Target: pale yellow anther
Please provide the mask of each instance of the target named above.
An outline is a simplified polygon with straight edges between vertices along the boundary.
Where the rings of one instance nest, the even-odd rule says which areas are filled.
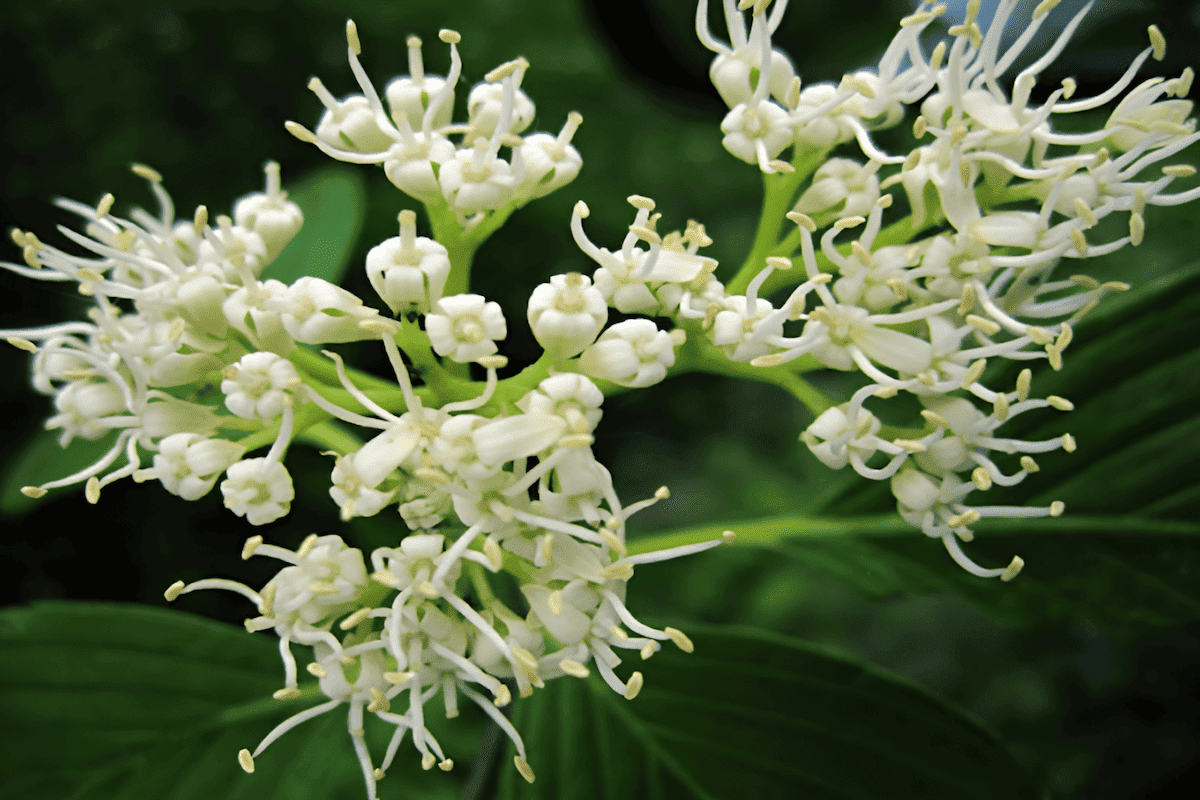
[[[994,335],[1000,332],[1003,328],[994,321],[972,314],[968,314],[965,318],[968,323],[979,330],[988,335]]]
[[[840,219],[834,223],[833,227],[838,230],[843,230],[855,228],[867,222],[865,217],[855,215]]]
[[[505,356],[494,354],[478,358],[475,362],[487,369],[501,369],[508,365],[508,358]]]
[[[776,256],[770,256],[766,258],[766,263],[773,268],[783,270],[790,270],[793,266],[793,262],[791,258]]]
[[[900,278],[890,278],[885,282],[899,301],[906,301],[909,297],[908,287]]]
[[[652,245],[661,243],[661,237],[653,230],[645,226],[630,225],[628,230],[633,233],[639,238]]]
[[[458,44],[461,40],[461,35],[456,31],[449,29],[443,29],[439,31],[438,37],[441,41],[448,44]]]
[[[1088,223],[1089,227],[1098,224],[1098,220],[1093,211],[1082,198],[1076,197],[1074,203],[1074,208],[1077,215]]]
[[[289,120],[285,122],[285,129],[296,138],[305,143],[314,144],[318,141],[316,135],[301,124],[294,121]]]
[[[1009,565],[1000,576],[1001,581],[1008,582],[1014,579],[1020,572],[1023,568],[1025,562],[1018,556],[1014,556]]]
[[[1165,38],[1157,25],[1150,25],[1147,30],[1153,51],[1153,58],[1161,62],[1165,56],[1167,44]]]
[[[1109,281],[1101,285],[1101,288],[1108,291],[1116,291],[1121,292],[1128,291],[1132,288],[1131,285],[1125,282],[1117,281]]]
[[[664,631],[678,648],[684,652],[689,653],[694,652],[694,643],[681,631],[672,627],[665,627]]]
[[[842,79],[842,85],[853,89],[860,94],[869,99],[873,99],[876,95],[874,89],[864,80],[852,75],[844,75]]]
[[[372,774],[376,781],[382,780],[385,776],[384,770],[379,768],[375,768]],[[373,800],[380,800],[377,797]]]
[[[768,168],[775,173],[786,174],[794,172],[795,168],[789,162],[782,160],[776,159],[768,162]]]
[[[993,412],[998,419],[1002,421],[1008,419],[1010,408],[1009,401],[1006,394],[1000,392],[993,402]]]
[[[125,252],[131,252],[137,241],[137,234],[130,230],[122,230],[115,234],[113,238],[117,248]]]
[[[924,385],[928,387],[932,387],[936,385],[937,382],[935,376],[927,371],[918,374],[917,379]]]
[[[817,226],[815,222],[807,215],[797,211],[791,211],[786,214],[786,218],[795,224],[805,229],[811,233],[816,232]]]
[[[347,617],[339,623],[339,627],[343,630],[349,630],[355,627],[368,618],[372,610],[370,607],[364,607],[355,612]]]
[[[923,418],[930,424],[936,427],[941,427],[949,430],[951,427],[950,423],[941,415],[929,409],[923,409],[920,413]]]
[[[400,685],[405,683],[412,679],[416,673],[411,671],[397,671],[393,672],[385,672],[383,676],[385,680],[394,685]]]
[[[633,576],[634,572],[632,565],[617,562],[601,570],[600,575],[606,579],[619,580],[628,580]]]
[[[249,559],[254,553],[257,548],[263,543],[263,538],[260,534],[255,536],[249,537],[244,544],[241,554],[242,559],[245,560]]]
[[[494,698],[494,704],[498,707],[503,707],[507,705],[511,702],[511,693],[507,686],[500,684],[497,688]]]
[[[888,386],[884,385],[877,388],[873,394],[873,396],[881,399],[888,399],[896,396],[899,390],[892,386]]]
[[[935,72],[939,70],[947,51],[946,41],[940,41],[935,48],[930,57],[929,64],[931,70]]]
[[[325,678],[328,674],[327,670],[320,664],[316,662],[310,662],[306,667],[306,671],[315,677],[320,678]]]
[[[586,678],[590,675],[590,671],[586,666],[579,662],[571,659],[562,659],[559,663],[559,667],[565,674],[579,678]]]
[[[670,491],[668,487],[664,485],[665,486],[661,486],[655,491],[654,496],[657,500],[664,500],[669,499],[670,495]]]
[[[23,486],[20,491],[24,496],[36,499],[45,496],[49,491],[40,487],[30,486]]]
[[[272,695],[275,700],[284,701],[295,699],[301,696],[300,690],[296,687],[286,687],[276,691]]]
[[[1197,169],[1191,165],[1183,164],[1171,165],[1162,167],[1162,172],[1166,175],[1178,178],[1185,178],[1193,176],[1197,173]]]
[[[981,466],[975,468],[972,473],[972,481],[978,489],[985,491],[991,488],[993,484],[990,473]]]
[[[6,341],[11,345],[21,350],[32,353],[38,352],[38,346],[31,341],[21,337],[11,336],[6,338]]]
[[[308,591],[315,595],[330,595],[340,593],[341,589],[336,584],[326,581],[314,581],[308,585]]]
[[[182,581],[176,581],[167,588],[164,593],[165,599],[169,602],[175,601],[180,595],[185,587],[185,583]]]
[[[870,267],[872,263],[871,253],[863,245],[860,241],[856,240],[851,243],[851,250],[854,257],[865,266]]]
[[[1074,405],[1068,400],[1062,397],[1054,395],[1052,395],[1046,398],[1046,402],[1053,408],[1060,411],[1069,411],[1074,410]]]
[[[632,700],[638,695],[642,688],[644,683],[644,679],[641,672],[634,672],[631,676],[626,686],[624,696],[626,700]]]
[[[447,473],[440,469],[432,467],[420,467],[413,471],[416,477],[438,486],[443,486],[447,485],[451,482],[451,478]]]
[[[390,710],[390,701],[382,691],[376,687],[370,687],[370,694],[372,699],[366,710],[372,713],[386,712]]]
[[[101,490],[98,478],[94,476],[87,480],[85,487],[85,498],[89,504],[97,504],[100,498]]]
[[[1071,235],[1072,241],[1074,248],[1079,255],[1086,258],[1089,250],[1087,241],[1081,229],[1077,228],[1072,228]]]
[[[594,437],[589,434],[569,434],[560,438],[558,443],[560,446],[573,449],[580,449],[590,447],[594,442]]]
[[[952,517],[947,521],[947,525],[952,528],[962,527],[976,523],[981,517],[978,511],[970,509],[965,512],[956,516]]]
[[[924,444],[916,440],[900,439],[894,439],[893,444],[913,453],[919,453],[924,452],[928,449]]]
[[[349,49],[357,56],[361,54],[361,44],[358,33],[356,24],[351,20],[347,20],[346,27],[346,36]]]
[[[423,753],[421,764],[423,770],[427,771],[433,768],[433,767],[437,762],[437,758],[430,752]]]
[[[453,760],[447,758],[437,763],[439,769],[445,772],[449,772],[453,768],[454,764]]]
[[[1073,96],[1077,89],[1077,82],[1072,78],[1069,77],[1062,80],[1063,98],[1068,100]]]
[[[370,576],[372,580],[386,587],[395,589],[399,587],[399,579],[392,573],[386,570],[382,570],[374,573]]]
[[[951,135],[950,139],[952,144],[955,145],[961,144],[965,139],[969,132],[969,128],[959,123],[952,126],[950,131]]]
[[[1056,371],[1060,371],[1063,367],[1063,363],[1061,351],[1058,348],[1051,344],[1045,346],[1048,360],[1052,368]]]
[[[238,761],[243,770],[248,773],[253,773],[255,768],[253,757],[248,749],[241,749],[238,754]]]
[[[110,212],[115,202],[114,194],[106,193],[99,202],[96,207],[95,212],[96,217],[101,218],[107,216]]]
[[[1033,19],[1037,19],[1045,15],[1055,8],[1062,0],[1043,0],[1034,10],[1032,16]]]
[[[431,581],[422,581],[416,588],[418,592],[431,599],[439,597],[440,593],[437,587]]]
[[[1053,517],[1059,517],[1065,512],[1065,504],[1061,501],[1055,501],[1051,503],[1050,510],[1050,515]]]
[[[900,21],[900,27],[906,27],[925,23],[935,18],[935,15],[929,11],[922,11],[902,18]]]
[[[906,172],[914,170],[919,165],[921,158],[921,151],[918,149],[912,151],[906,159],[902,166],[902,171]]]
[[[315,533],[307,536],[302,542],[296,553],[298,557],[302,559],[306,557],[312,550],[316,546],[319,536]]]
[[[640,651],[640,656],[643,661],[648,659],[657,652],[658,647],[656,643],[652,642],[647,642],[647,644],[642,647]]]
[[[1053,336],[1046,329],[1034,326],[1028,326],[1025,330],[1025,335],[1034,343],[1040,346],[1048,345],[1054,340]]]
[[[528,783],[532,784],[535,780],[535,775],[531,767],[525,759],[518,755],[514,757],[514,763],[519,773]]]
[[[37,248],[32,244],[28,244],[23,249],[22,254],[26,264],[33,268],[38,269],[43,266],[37,256]]]
[[[386,336],[393,336],[399,332],[401,326],[396,322],[391,320],[379,318],[361,320],[357,323],[359,328],[366,331],[377,335]]]
[[[1071,434],[1067,433],[1061,437],[1062,446],[1064,450],[1069,453],[1076,451],[1077,444],[1075,439]]]
[[[561,590],[556,590],[551,592],[547,599],[547,603],[551,612],[556,615],[562,614],[564,608]]]
[[[1073,329],[1068,323],[1063,323],[1059,334],[1054,343],[1056,348],[1062,351],[1066,349],[1073,340]]]
[[[798,76],[794,76],[789,86],[786,99],[788,108],[794,110],[799,104],[801,88],[801,80]]]
[[[624,543],[620,538],[605,527],[600,527],[599,534],[607,546],[620,557],[624,557],[627,553],[627,549]]]
[[[134,163],[130,166],[134,174],[146,180],[156,183],[161,183],[163,179],[162,175],[157,171],[147,165]]]
[[[1040,467],[1032,457],[1027,455],[1025,455],[1020,458],[1020,464],[1023,470],[1029,473],[1034,473],[1039,471]]]

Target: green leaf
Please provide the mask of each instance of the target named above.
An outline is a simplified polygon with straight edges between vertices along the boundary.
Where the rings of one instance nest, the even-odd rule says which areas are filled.
[[[338,284],[345,273],[363,226],[366,200],[366,183],[361,170],[343,166],[327,166],[308,174],[288,190],[289,198],[298,204],[304,213],[304,223],[299,233],[284,249],[277,259],[264,269],[261,279],[273,278],[289,284],[302,276],[313,276]]]
[[[44,602],[0,611],[0,737],[0,796],[10,798],[114,800],[128,798],[254,800],[359,800],[364,792],[361,772],[346,731],[346,708],[337,708],[286,733],[257,758],[253,775],[244,774],[235,758],[241,747],[253,748],[264,735],[287,716],[314,705],[319,694],[310,689],[301,700],[275,702],[270,694],[281,686],[282,670],[273,636],[258,635],[181,612],[142,606]],[[378,790],[381,800],[458,797],[458,784],[452,775],[422,772],[416,757],[402,751]],[[390,728],[367,725],[368,739],[377,758],[383,753]],[[452,733],[438,737],[460,763],[470,760],[470,751]],[[462,732],[477,736],[477,726],[468,720]]]
[[[560,679],[514,705],[514,721],[524,737],[538,779],[529,787],[510,766],[502,773],[500,798],[602,798],[606,800],[639,800],[643,798],[696,798],[703,800],[802,798],[809,800],[894,800],[898,798],[1033,798],[1039,796],[1005,748],[987,730],[933,696],[899,678],[795,640],[745,629],[708,627],[694,631],[695,654],[685,654],[669,647],[642,667],[647,677],[645,687],[633,701],[625,701],[594,676],[590,680]]]
[[[785,517],[678,531],[632,542],[630,552],[639,553],[714,538],[726,527],[738,533],[738,545],[770,546],[797,562],[797,568],[820,571],[871,598],[952,590],[999,618],[1018,625],[1048,620],[1088,619],[1109,628],[1134,624],[1177,625],[1200,619],[1200,523],[1142,517],[1071,516],[1033,520],[992,520],[973,542],[962,545],[970,557],[985,566],[1004,566],[1017,554],[1027,562],[1024,570],[1011,582],[977,578],[956,565],[939,541],[929,539],[892,514],[869,517],[825,518]]]
[[[117,439],[115,432],[96,441],[89,441],[76,437],[65,449],[58,445],[58,432],[38,432],[30,440],[19,456],[11,462],[0,484],[0,513],[7,515],[18,515],[27,512],[42,502],[53,497],[53,492],[40,498],[31,498],[21,493],[21,487],[35,486],[71,475],[95,463],[111,449]]]

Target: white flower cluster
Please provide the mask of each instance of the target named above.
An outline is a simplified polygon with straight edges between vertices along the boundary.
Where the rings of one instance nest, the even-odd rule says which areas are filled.
[[[972,524],[983,517],[1059,515],[1063,504],[1029,508],[969,504],[967,494],[1015,484],[1039,468],[1031,455],[1075,446],[1070,436],[1031,443],[1000,436],[996,430],[1013,416],[1038,408],[1071,409],[1064,398],[1030,399],[1031,370],[1021,371],[1014,391],[985,384],[989,360],[1046,361],[1058,371],[1076,323],[1108,293],[1129,287],[1073,273],[1069,263],[1142,243],[1146,206],[1179,204],[1200,198],[1200,188],[1170,192],[1173,182],[1196,173],[1190,165],[1164,165],[1156,176],[1143,173],[1200,139],[1186,96],[1194,73],[1129,86],[1147,58],[1162,59],[1166,44],[1157,28],[1150,27],[1151,43],[1112,87],[1094,97],[1072,99],[1077,86],[1068,78],[1039,105],[1030,101],[1039,76],[1066,46],[1090,5],[1073,17],[1047,52],[1019,73],[1007,93],[999,82],[1031,42],[1057,1],[1040,2],[1012,45],[1000,47],[1019,4],[1002,0],[986,35],[975,21],[981,2],[968,2],[965,19],[926,58],[919,35],[946,7],[926,2],[905,20],[875,71],[860,71],[833,85],[802,87],[786,56],[770,44],[787,2],[764,0],[723,3],[731,44],[718,43],[707,30],[707,2],[698,2],[697,33],[716,54],[710,76],[731,110],[722,125],[727,150],[783,180],[808,180],[788,216],[798,228],[767,251],[741,294],[730,294],[691,257],[692,272],[655,284],[655,253],[669,251],[640,212],[620,256],[595,248],[575,229],[580,246],[599,264],[621,310],[673,316],[681,326],[699,317],[708,339],[733,360],[764,368],[801,365],[860,371],[869,382],[849,403],[823,412],[801,438],[824,463],[836,469],[848,465],[867,478],[890,479],[902,516],[927,534],[941,538],[957,562],[976,575],[1014,577],[1021,559],[1002,569],[982,569],[963,554],[957,540],[970,541]],[[887,429],[862,405],[868,397],[888,398],[900,392],[915,394],[925,407],[916,430]],[[872,143],[868,131],[900,122],[905,105],[921,103],[913,134],[921,143],[906,156],[889,156]],[[1065,133],[1053,129],[1054,115],[1090,111],[1121,98],[1105,123],[1093,131]],[[1097,243],[1086,233],[1114,213],[1128,213],[1128,235]],[[903,187],[912,219],[886,230],[882,221],[894,198],[884,190]],[[867,162],[846,157],[812,160],[853,139]],[[1020,454],[1019,470],[1008,474],[991,459],[994,452]],[[796,250],[804,272],[800,281],[773,272],[791,269]],[[761,295],[790,285],[795,286],[777,306]],[[793,164],[775,160],[794,146]],[[857,227],[858,237],[847,243],[838,237]],[[939,226],[942,230],[922,238],[912,233]]]
[[[408,195],[428,205],[448,205],[466,229],[478,224],[489,212],[518,207],[566,185],[577,176],[583,161],[570,142],[583,117],[573,112],[558,135],[538,133],[522,136],[535,117],[535,103],[519,88],[529,63],[522,58],[498,66],[468,93],[466,122],[453,122],[455,93],[462,65],[456,45],[462,40],[457,32],[443,29],[438,37],[450,47],[451,67],[446,77],[425,75],[420,38],[408,38],[410,74],[389,81],[381,98],[360,63],[361,45],[354,22],[347,23],[348,60],[361,92],[338,101],[316,77],[308,85],[327,108],[314,132],[293,121],[286,124],[294,135],[340,161],[362,164],[381,164],[389,180]],[[509,158],[501,158],[501,149],[507,149]]]
[[[522,698],[558,677],[587,678],[592,664],[612,689],[631,701],[644,685],[641,671],[623,680],[614,671],[623,661],[616,651],[633,650],[647,660],[669,640],[688,653],[694,646],[677,628],[654,629],[638,621],[625,604],[626,584],[637,565],[699,552],[734,537],[635,556],[626,555],[624,532],[628,517],[668,494],[663,488],[653,499],[622,508],[615,497],[607,473],[575,444],[542,456],[538,467],[525,472],[525,456],[512,457],[507,470],[474,457],[462,459],[450,482],[442,484],[467,528],[416,533],[370,554],[371,574],[363,554],[333,535],[308,537],[295,552],[264,543],[259,535],[248,540],[242,556],[266,555],[288,563],[260,592],[225,578],[175,583],[164,594],[169,601],[198,589],[224,589],[242,594],[256,604],[260,616],[245,621],[247,631],[274,630],[279,637],[285,685],[273,695],[283,701],[301,697],[293,643],[312,648],[306,668],[327,700],[280,722],[253,750],[243,749],[237,758],[246,772],[254,771],[254,758],[292,727],[345,704],[348,708],[348,729],[361,765],[369,800],[409,731],[424,768],[452,769],[453,762],[427,728],[425,704],[440,693],[446,718],[457,717],[460,694],[476,704],[506,733],[516,747],[515,767],[528,782],[535,780],[522,738],[500,709],[511,702],[513,687]],[[588,425],[589,410],[578,405],[578,391],[562,396],[564,381],[579,386],[579,376],[557,376],[528,400],[529,416],[555,416],[559,434],[570,429],[569,417]],[[503,569],[517,577],[527,611],[518,614],[493,594],[484,573]],[[364,710],[396,728],[378,768],[364,741]],[[508,436],[508,453],[486,452],[488,462],[529,450],[529,431]],[[530,501],[525,489],[538,482],[542,498]],[[427,466],[427,477],[437,483],[447,474]],[[571,496],[564,482],[574,479],[581,494]]]

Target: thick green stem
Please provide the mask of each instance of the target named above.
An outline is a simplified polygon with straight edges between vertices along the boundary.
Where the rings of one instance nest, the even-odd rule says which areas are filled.
[[[311,425],[298,435],[297,439],[344,455],[358,450],[363,445],[363,441],[332,419]]]

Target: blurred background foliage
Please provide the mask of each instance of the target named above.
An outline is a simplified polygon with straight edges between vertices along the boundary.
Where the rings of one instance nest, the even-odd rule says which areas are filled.
[[[119,210],[152,201],[127,165],[142,161],[161,171],[184,217],[200,202],[225,213],[237,197],[260,186],[264,161],[280,160],[286,186],[328,161],[282,131],[285,118],[313,125],[321,108],[304,84],[315,73],[338,95],[352,90],[342,31],[347,15],[358,21],[366,67],[379,86],[406,69],[405,35],[421,35],[430,72],[444,71],[448,58],[435,33],[445,26],[463,33],[464,88],[502,61],[524,54],[533,64],[522,86],[538,105],[535,129],[557,131],[570,109],[585,116],[576,140],[585,168],[577,182],[519,212],[477,255],[474,290],[502,303],[512,323],[506,352],[518,361],[536,354],[521,318],[528,291],[551,273],[593,268],[572,245],[567,225],[573,203],[587,201],[591,239],[612,246],[632,217],[624,198],[633,192],[657,199],[665,230],[699,219],[716,241],[709,253],[726,265],[739,263],[753,234],[762,184],[754,171],[723,152],[717,126],[725,110],[706,79],[710,54],[695,41],[691,0],[486,0],[365,2],[179,0],[161,3],[51,0],[17,3],[0,22],[4,221],[61,244],[53,225],[72,221],[48,204],[55,195],[91,202],[112,190]],[[997,532],[982,525],[976,553],[999,564],[1019,549],[1032,590],[1005,601],[1010,586],[963,577],[938,545],[913,532],[880,540],[826,541],[772,549],[736,549],[644,569],[630,587],[633,605],[685,629],[687,620],[754,625],[835,648],[906,676],[988,722],[1055,797],[1172,798],[1197,773],[1200,748],[1200,634],[1195,539],[1175,535]],[[1049,435],[1068,427],[1080,441],[1079,453],[1043,458],[1045,470],[1008,499],[1066,499],[1069,514],[1141,514],[1167,521],[1197,519],[1197,335],[1196,210],[1184,208],[1149,217],[1148,244],[1087,270],[1160,290],[1129,294],[1125,308],[1084,328],[1062,374],[1034,379],[1037,392],[1066,394],[1080,409],[1069,417],[1030,419]],[[770,387],[694,374],[608,401],[596,448],[624,498],[636,499],[667,483],[673,498],[638,517],[645,532],[783,515],[864,515],[891,511],[885,488],[824,469],[795,438],[810,420],[805,411]],[[218,574],[263,583],[272,566],[238,559],[241,542],[254,531],[222,508],[218,493],[188,504],[154,486],[121,482],[106,489],[98,509],[87,506],[80,492],[59,492],[39,505],[10,504],[0,543],[6,604],[51,597],[160,603],[169,583]],[[1107,0],[1098,6],[1043,84],[1074,75],[1086,95],[1109,84],[1144,45],[1146,25],[1157,22],[1171,43],[1166,62],[1142,74],[1172,76],[1200,59],[1200,4]],[[911,2],[857,0],[852,4],[793,2],[777,38],[807,83],[831,79],[876,59]],[[327,495],[328,459],[297,446],[289,456],[299,498],[292,515],[265,533],[281,545],[342,526]],[[26,355],[6,348],[0,358],[8,383],[1,400],[9,460],[19,457],[49,411],[49,402],[25,388]],[[3,273],[0,288],[5,328],[78,317],[82,299],[56,285],[29,283]],[[375,170],[359,169],[369,199],[346,284],[372,302],[358,265],[371,245],[391,235],[405,199]],[[364,547],[391,543],[404,529],[391,513],[351,526]],[[238,603],[208,592],[189,607],[234,623],[245,613]],[[1040,595],[1035,588],[1064,574],[1082,587],[1076,594]],[[851,391],[840,375],[815,376],[834,396]],[[1072,12],[1069,1],[1053,13],[1059,27]],[[1157,617],[1137,601],[1153,594]]]

